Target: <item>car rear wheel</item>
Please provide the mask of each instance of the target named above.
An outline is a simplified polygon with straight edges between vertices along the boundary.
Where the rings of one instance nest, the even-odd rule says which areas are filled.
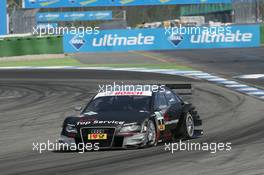
[[[181,126],[181,133],[183,137],[188,139],[189,138],[193,138],[194,134],[194,120],[192,115],[188,112],[189,113],[186,113],[182,120],[183,122]]]

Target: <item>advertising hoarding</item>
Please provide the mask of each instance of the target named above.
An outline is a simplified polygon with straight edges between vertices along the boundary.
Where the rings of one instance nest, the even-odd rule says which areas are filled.
[[[142,5],[140,6],[149,5],[166,5],[187,4],[191,4],[212,3],[231,3],[231,0],[24,0],[23,3],[23,7],[26,8],[50,8],[71,7],[79,7],[100,6],[137,6]]]
[[[167,29],[162,28],[152,29],[110,30],[103,30],[98,34],[94,34],[81,36],[68,34],[64,34],[64,52],[68,53],[81,52],[117,52],[121,51],[144,50],[165,50],[188,49],[197,49],[220,48],[228,48],[251,47],[256,47],[260,46],[260,25],[237,25],[235,26],[226,26],[221,28],[221,31],[226,31],[222,33],[207,33],[209,32],[179,34],[174,31]],[[199,27],[194,28],[197,29],[201,29],[200,31],[205,28]],[[210,26],[208,30],[213,29]]]
[[[7,33],[7,1],[5,0],[0,0],[0,35],[6,35]]]
[[[112,11],[88,11],[84,12],[49,12],[37,13],[36,16],[36,21],[39,22],[47,22],[66,21],[84,21],[103,20],[112,20]]]

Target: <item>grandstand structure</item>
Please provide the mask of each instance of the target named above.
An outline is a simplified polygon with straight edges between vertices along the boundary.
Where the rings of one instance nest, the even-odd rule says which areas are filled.
[[[227,22],[232,23],[244,24],[245,23],[260,23],[264,21],[264,1],[262,0],[232,0],[232,4],[209,4],[191,5],[187,5],[181,6],[180,11],[181,16],[205,16],[206,21],[222,22],[225,23]]]
[[[262,0],[233,0],[234,18],[233,22],[236,23],[263,23],[264,21],[264,1]]]
[[[231,23],[232,21],[232,15],[233,9],[232,4],[203,4],[199,5],[185,5],[180,8],[180,15],[183,16],[204,16],[206,21],[212,21],[216,22]]]

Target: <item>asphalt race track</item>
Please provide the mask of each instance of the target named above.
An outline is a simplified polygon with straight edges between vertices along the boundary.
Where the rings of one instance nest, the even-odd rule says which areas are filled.
[[[190,65],[195,68],[199,70],[209,71],[228,76],[232,76],[244,74],[254,74],[262,72],[264,64],[263,60],[264,56],[264,47],[259,47],[257,48],[235,48],[213,49],[201,49],[169,51],[157,51],[154,53],[162,53],[168,56],[173,60],[177,61],[177,63],[182,63],[186,65]]]
[[[197,70],[201,70],[207,72],[216,73],[219,75],[230,78],[235,78],[233,77],[248,74],[262,74],[264,66],[264,47],[257,48],[234,48],[220,49],[190,50],[165,51],[158,51],[154,54],[162,55],[166,55],[167,59],[173,62],[174,61],[178,63],[192,67]],[[238,79],[252,85],[256,85],[263,88],[264,84],[263,80],[259,79]]]
[[[237,79],[237,75],[238,76],[249,74],[263,74],[264,62],[264,47],[257,48],[234,48],[212,49],[197,49],[175,50],[169,50],[146,52],[148,51],[141,52],[137,51],[125,53],[124,52],[116,53],[85,53],[75,54],[73,57],[82,63],[89,64],[103,64],[103,67],[106,63],[109,64],[156,64],[156,65],[164,63],[175,64],[190,67],[196,70],[203,71],[209,73],[214,73],[220,76],[230,79],[236,79],[247,84],[264,88],[264,83],[263,79]]]
[[[89,174],[93,175],[112,174],[119,175],[173,174],[185,175],[205,174],[260,175],[264,173],[264,136],[264,103],[258,100],[212,84],[175,76],[145,73],[112,72],[108,71],[66,70],[54,71],[44,70],[35,71],[26,70],[14,71],[0,70],[0,77],[0,174],[24,174],[28,175],[57,174]],[[104,84],[114,82],[126,81],[130,83],[175,83],[190,82],[194,85],[195,91],[191,100],[197,107],[204,121],[205,136],[193,142],[232,142],[232,150],[228,152],[220,151],[214,154],[204,151],[179,151],[172,154],[164,149],[164,145],[146,149],[87,152],[83,154],[74,152],[66,153],[45,152],[41,154],[32,150],[32,143],[50,140],[55,141],[59,136],[60,129],[63,119],[68,115],[74,113],[72,108],[77,105],[86,103],[98,88],[98,84]]]

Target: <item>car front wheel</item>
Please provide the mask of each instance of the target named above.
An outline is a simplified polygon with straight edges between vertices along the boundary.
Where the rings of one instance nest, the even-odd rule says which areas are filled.
[[[157,144],[157,133],[155,125],[153,121],[151,119],[148,123],[147,128],[147,136],[146,134],[147,140],[147,146],[156,146]]]

